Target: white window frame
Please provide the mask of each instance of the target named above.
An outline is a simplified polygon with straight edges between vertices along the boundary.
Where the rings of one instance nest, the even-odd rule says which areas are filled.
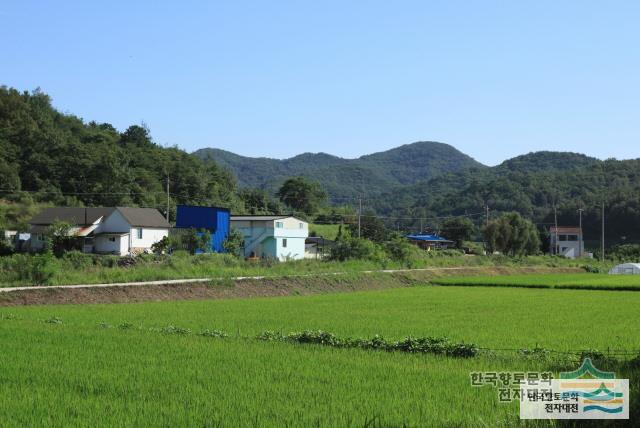
[[[282,241],[282,246],[283,248],[287,248],[287,238],[283,238]]]
[[[280,221],[277,221],[275,222],[276,228],[284,228],[284,223]]]
[[[137,239],[142,240],[143,238],[143,228],[138,228],[136,232],[136,235]]]

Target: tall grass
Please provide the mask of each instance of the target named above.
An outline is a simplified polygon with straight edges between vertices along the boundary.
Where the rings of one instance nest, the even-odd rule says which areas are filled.
[[[192,256],[182,252],[177,252],[171,256],[151,256],[143,255],[133,259],[121,259],[111,256],[101,256],[70,253],[59,259],[51,256],[35,256],[19,254],[7,257],[0,257],[0,286],[51,284],[49,285],[106,283],[198,278],[249,276],[277,276],[318,274],[339,272],[354,273],[368,270],[389,269],[407,269],[406,263],[389,260],[350,260],[342,261],[302,260],[283,263],[268,259],[256,262],[245,261],[227,254],[205,254]],[[464,256],[454,252],[432,252],[422,254],[420,258],[412,261],[410,268],[510,266],[580,267],[582,262],[552,257],[527,257],[517,259],[499,256]]]

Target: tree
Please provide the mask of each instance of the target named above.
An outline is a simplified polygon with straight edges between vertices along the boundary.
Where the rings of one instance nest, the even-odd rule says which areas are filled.
[[[489,222],[484,231],[485,239],[487,243],[487,248],[491,253],[498,251],[504,254],[512,256],[518,256],[535,254],[540,251],[540,241],[537,230],[532,222],[524,218],[519,213],[508,213],[502,215],[497,219]]]
[[[310,215],[314,214],[325,201],[328,196],[318,183],[309,181],[302,177],[294,177],[286,180],[277,193],[281,202],[297,211]]]
[[[244,244],[244,237],[242,233],[236,229],[231,229],[230,233],[225,240],[223,244],[223,248],[228,252],[234,255],[239,256],[242,248]]]
[[[169,237],[165,236],[161,239],[161,240],[153,244],[152,245],[151,249],[154,254],[164,254],[169,249],[170,245],[170,241]]]
[[[244,188],[239,190],[238,195],[244,204],[245,211],[250,214],[277,214],[281,212],[281,205],[279,201],[273,200],[265,190],[250,188]]]
[[[455,242],[455,246],[458,248],[462,248],[463,241],[467,241],[471,240],[475,231],[475,227],[473,223],[469,218],[463,217],[453,217],[455,218],[450,218],[444,221],[441,228],[441,234],[446,238]]]
[[[343,239],[330,248],[329,253],[329,260],[342,261],[353,259],[381,261],[386,260],[386,255],[383,249],[378,245],[369,240],[356,238],[346,238],[348,239]]]
[[[368,239],[374,242],[379,243],[386,241],[389,235],[383,221],[377,217],[373,211],[368,211],[363,215],[361,216],[360,225],[360,237]],[[353,223],[349,225],[349,229],[351,236],[358,237],[358,223]]]
[[[65,222],[60,221],[56,221],[50,225],[46,235],[50,241],[51,249],[55,255],[59,257],[65,252],[72,250],[78,239],[71,233],[71,225]]]
[[[205,252],[211,252],[211,234],[208,230],[204,229],[199,229],[191,228],[188,232],[184,238],[184,242],[188,249],[191,254],[195,254],[199,250]]]

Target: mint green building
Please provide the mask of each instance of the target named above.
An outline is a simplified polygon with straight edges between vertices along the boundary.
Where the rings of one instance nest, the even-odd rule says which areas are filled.
[[[244,244],[243,253],[245,257],[272,258],[282,261],[303,259],[305,254],[305,241],[308,236],[308,223],[293,216],[255,215],[241,215],[239,216],[231,216],[231,228],[240,231],[244,238]]]

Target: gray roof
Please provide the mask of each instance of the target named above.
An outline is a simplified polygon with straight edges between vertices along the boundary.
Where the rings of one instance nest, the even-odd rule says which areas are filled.
[[[116,210],[120,212],[125,219],[133,226],[142,227],[167,228],[171,227],[170,225],[157,209],[151,208],[113,207],[51,207],[44,210],[32,218],[29,222],[32,225],[50,225],[57,221],[62,221],[73,225],[84,226],[92,224],[102,217],[105,218],[112,214]]]
[[[142,227],[163,228],[170,228],[171,226],[167,221],[160,213],[157,209],[151,208],[118,207],[115,209],[117,209],[132,226]]]
[[[57,221],[65,222],[74,225],[88,225],[92,224],[100,218],[110,215],[116,208],[111,207],[51,207],[45,209],[31,219],[29,223],[33,225],[50,225]]]
[[[229,219],[233,220],[248,221],[269,221],[287,218],[293,216],[283,215],[234,215]]]

